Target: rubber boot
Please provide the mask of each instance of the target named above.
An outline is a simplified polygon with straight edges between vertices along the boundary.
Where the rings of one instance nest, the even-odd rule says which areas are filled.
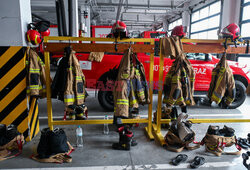
[[[122,128],[121,126],[118,130],[119,134],[119,143],[114,143],[112,146],[113,149],[118,150],[130,150],[132,137],[133,135],[133,133],[129,134],[129,133],[126,134],[124,126]]]
[[[132,137],[134,137],[133,132],[127,129],[127,131],[125,128],[125,134],[132,134],[131,145],[132,146],[136,146],[138,144],[137,141]]]
[[[76,120],[85,120],[85,119],[84,115],[86,110],[85,111],[85,106],[84,105],[82,106],[77,106],[75,110],[76,112]]]

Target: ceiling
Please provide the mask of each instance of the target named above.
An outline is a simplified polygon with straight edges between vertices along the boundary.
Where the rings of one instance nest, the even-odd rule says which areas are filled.
[[[175,17],[179,15],[180,16],[182,11],[187,10],[190,5],[194,5],[194,1],[198,3],[205,0],[143,0],[78,0],[79,7],[89,7],[90,11],[90,17],[92,25],[112,25],[116,21],[116,17],[119,16],[119,19],[125,22],[129,30],[142,30],[140,31],[161,27],[163,20],[168,20]],[[55,0],[31,0],[31,6],[33,17],[33,21],[39,18],[42,19],[43,18],[49,20],[53,24],[57,24],[56,15]]]

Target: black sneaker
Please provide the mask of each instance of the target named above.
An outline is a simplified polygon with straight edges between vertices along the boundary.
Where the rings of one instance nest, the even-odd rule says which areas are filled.
[[[238,138],[237,140],[237,144],[242,148],[247,150],[248,149],[250,145],[247,143],[247,139],[242,138]]]

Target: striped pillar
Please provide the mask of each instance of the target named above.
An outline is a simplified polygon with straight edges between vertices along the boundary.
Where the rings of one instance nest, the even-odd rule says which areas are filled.
[[[33,107],[28,107],[28,102],[26,92],[26,77],[25,58],[26,60],[25,52],[25,48],[21,46],[10,46],[8,47],[0,47],[0,123],[8,125],[13,124],[17,126],[19,132],[22,133],[27,141],[31,140],[34,135],[30,136],[30,125],[32,125],[33,121],[37,121],[38,118],[33,118],[39,115],[34,113],[38,112],[36,100],[30,101],[31,106],[33,102]],[[33,129],[33,133],[34,132],[38,131],[36,130]],[[36,109],[37,111],[32,111]],[[39,125],[38,128],[39,131]]]

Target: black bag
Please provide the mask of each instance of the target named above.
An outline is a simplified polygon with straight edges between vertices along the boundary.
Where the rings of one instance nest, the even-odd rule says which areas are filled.
[[[11,124],[7,126],[4,124],[0,124],[0,146],[2,146],[6,144],[16,137],[19,134],[15,125]]]
[[[50,150],[52,154],[63,153],[68,152],[69,148],[68,144],[67,143],[67,138],[65,133],[63,129],[60,129],[58,128],[53,131],[52,132],[50,135]]]
[[[47,158],[48,158],[52,155],[54,155],[60,153],[65,153],[69,151],[69,147],[67,143],[67,138],[65,133],[63,129],[56,128],[55,130],[51,131],[50,132],[49,128],[46,128],[42,130],[41,133],[40,141],[37,148],[37,152],[40,159]]]

